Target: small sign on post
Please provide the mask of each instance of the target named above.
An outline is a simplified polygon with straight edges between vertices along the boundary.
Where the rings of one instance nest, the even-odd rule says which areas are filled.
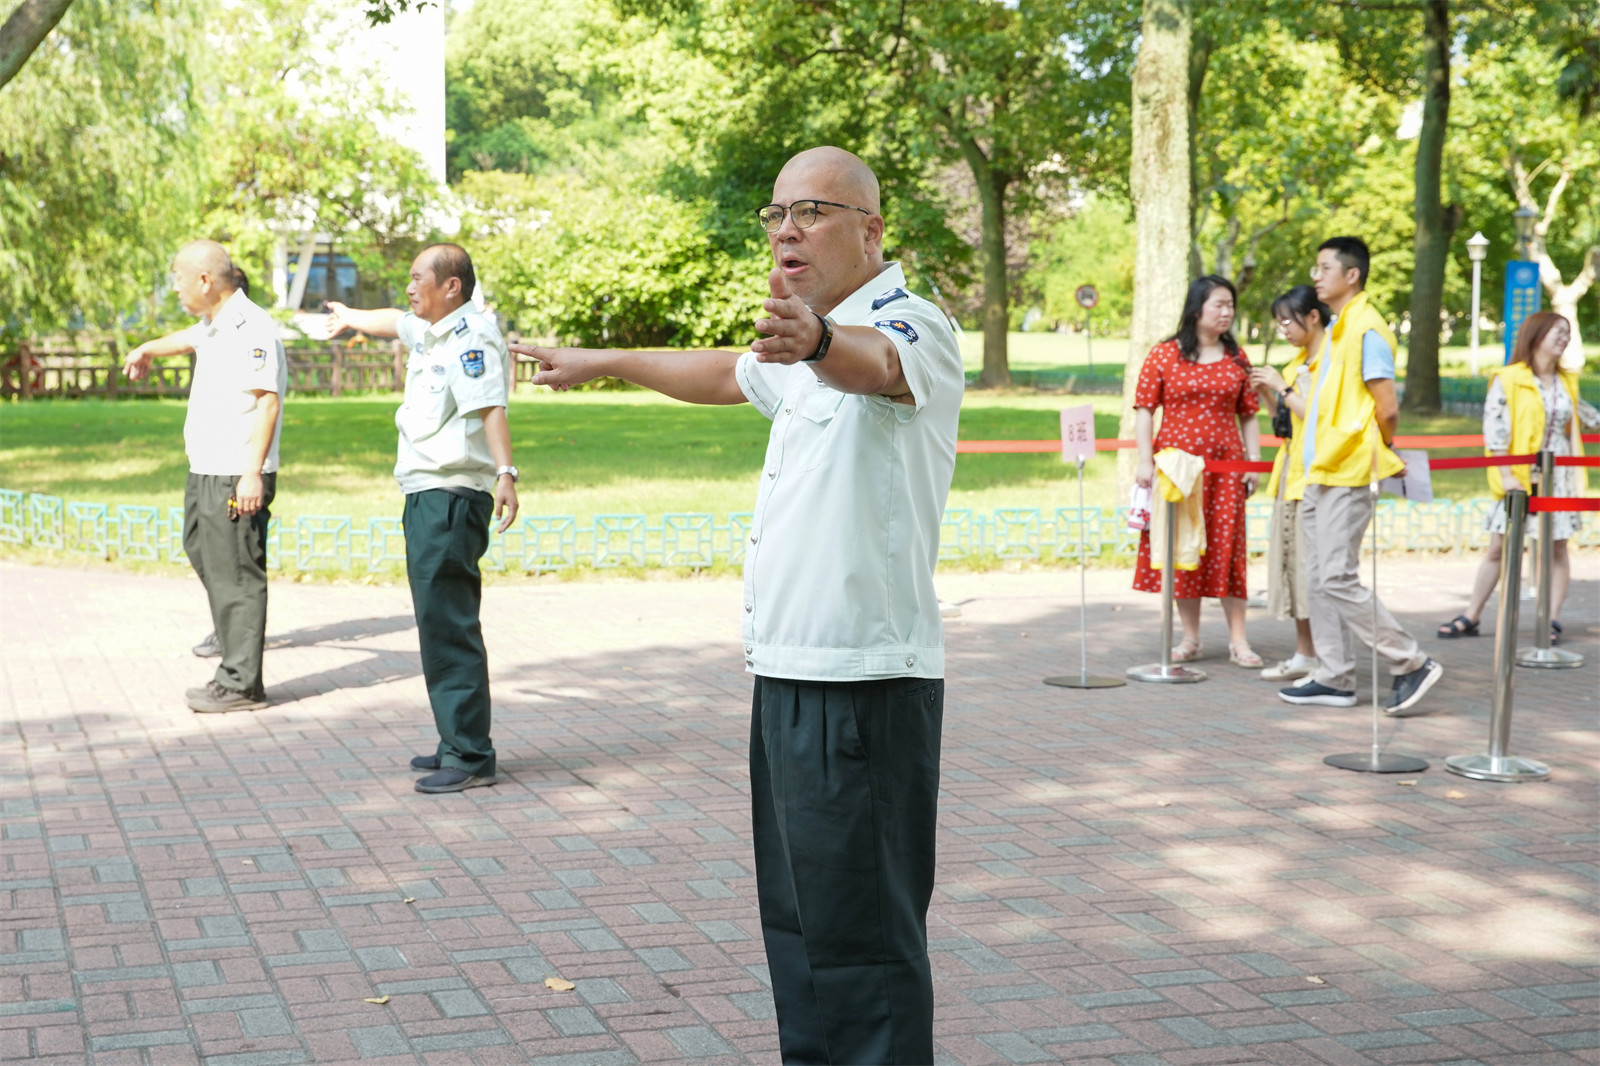
[[[1089,313],[1098,303],[1098,292],[1095,286],[1088,284],[1078,286],[1075,292],[1076,302],[1085,309],[1086,348],[1088,366],[1092,369],[1093,365],[1092,350],[1092,317]]]
[[[1061,426],[1062,456],[1064,461],[1073,462],[1090,458],[1094,455],[1095,449],[1093,406],[1087,404],[1061,410]]]

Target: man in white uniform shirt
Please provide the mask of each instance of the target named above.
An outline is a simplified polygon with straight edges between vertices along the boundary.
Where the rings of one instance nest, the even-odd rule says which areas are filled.
[[[405,499],[403,518],[408,576],[415,610],[424,675],[439,737],[435,752],[413,757],[412,770],[432,772],[414,782],[419,793],[447,793],[496,783],[496,755],[490,735],[491,706],[486,648],[482,636],[480,559],[488,547],[491,511],[500,518],[499,533],[510,527],[519,508],[506,407],[512,383],[510,357],[498,328],[469,301],[477,280],[469,255],[456,244],[434,244],[413,260],[407,292],[410,314],[392,308],[358,310],[330,300],[329,338],[349,328],[377,336],[398,337],[408,348],[405,399],[396,416],[399,439],[395,476]]]
[[[214,624],[214,638],[221,661],[210,683],[186,692],[189,708],[202,714],[267,707],[262,672],[267,602],[266,536],[275,489],[287,365],[276,322],[236,287],[236,271],[226,250],[214,241],[195,241],[181,249],[173,263],[174,288],[185,311],[202,319],[197,325],[135,347],[126,358],[123,371],[134,381],[146,375],[153,358],[196,353],[185,424],[185,442],[191,468],[185,491],[183,543],[186,554],[206,589]]]
[[[776,265],[750,352],[632,352],[512,347],[543,364],[534,382],[562,388],[606,374],[694,403],[731,404],[748,401],[773,422],[745,556],[743,662],[755,678],[750,746],[754,842],[760,906],[784,1062],[931,1063],[933,995],[926,943],[926,914],[933,886],[935,829],[944,682],[942,623],[933,584],[940,524],[953,472],[963,372],[954,333],[938,307],[909,293],[900,264],[885,261],[877,179],[860,158],[826,146],[800,153],[781,170],[769,205],[759,210]]]

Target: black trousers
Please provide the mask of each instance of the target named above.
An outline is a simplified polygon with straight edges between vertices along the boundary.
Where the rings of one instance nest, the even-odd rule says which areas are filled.
[[[228,500],[235,493],[238,477],[189,473],[185,489],[183,539],[184,550],[206,592],[222,657],[213,679],[223,687],[258,698],[264,696],[262,669],[267,608],[266,536],[270,517],[269,507],[275,495],[276,473],[263,474],[263,507],[253,515],[228,520]]]
[[[934,883],[935,839],[944,681],[908,678],[869,682],[819,683],[757,677],[754,688],[750,754],[754,848],[760,910],[784,1063],[932,1064],[933,995],[926,936],[926,916]]]
[[[456,768],[478,776],[493,776],[497,767],[490,736],[490,697],[487,658],[480,621],[481,595],[480,559],[487,549],[493,500],[486,492],[462,496],[438,488],[406,495],[403,513],[408,578],[414,605],[424,677],[439,736],[437,752],[442,767]]]

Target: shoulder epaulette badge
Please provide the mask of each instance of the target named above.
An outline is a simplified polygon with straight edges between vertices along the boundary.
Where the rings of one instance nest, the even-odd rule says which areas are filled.
[[[891,303],[901,299],[909,298],[909,293],[902,288],[897,287],[885,293],[872,302],[871,307],[873,311],[879,310]]]

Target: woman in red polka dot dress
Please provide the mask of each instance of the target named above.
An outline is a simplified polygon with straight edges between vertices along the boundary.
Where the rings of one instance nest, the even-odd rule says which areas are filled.
[[[1230,331],[1235,315],[1235,289],[1227,279],[1211,274],[1191,283],[1177,334],[1153,348],[1142,366],[1135,399],[1139,461],[1136,477],[1140,486],[1151,487],[1155,477],[1154,453],[1170,446],[1204,459],[1259,459],[1258,397],[1249,384],[1249,361]],[[1174,663],[1200,659],[1200,597],[1220,597],[1228,626],[1230,661],[1242,667],[1259,668],[1263,662],[1251,648],[1245,632],[1246,560],[1245,500],[1256,489],[1258,474],[1207,473],[1203,474],[1203,508],[1206,548],[1197,570],[1174,572],[1174,595],[1184,637],[1171,653]],[[1150,538],[1148,530],[1141,535],[1133,588],[1160,593],[1162,573],[1150,566]],[[1155,408],[1162,408],[1159,432],[1152,435]]]

